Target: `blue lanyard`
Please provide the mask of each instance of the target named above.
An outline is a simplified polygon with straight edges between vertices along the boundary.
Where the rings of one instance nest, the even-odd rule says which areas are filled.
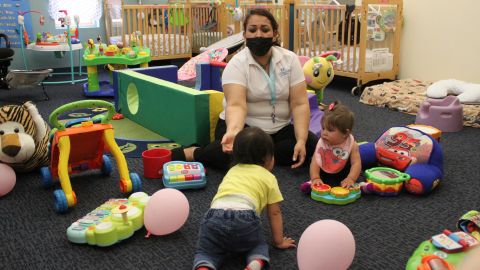
[[[270,102],[272,106],[275,106],[276,102],[276,90],[275,85],[276,79],[274,71],[274,69],[272,61],[270,61],[269,74],[267,74],[265,70],[262,67],[263,74],[267,80],[268,82],[271,97],[271,101]]]
[[[275,123],[275,114],[276,94],[276,90],[275,85],[276,79],[273,65],[272,60],[270,60],[269,75],[267,74],[263,68],[261,68],[262,72],[266,79],[267,79],[271,97],[270,103],[272,106],[272,115],[271,113],[272,122]]]

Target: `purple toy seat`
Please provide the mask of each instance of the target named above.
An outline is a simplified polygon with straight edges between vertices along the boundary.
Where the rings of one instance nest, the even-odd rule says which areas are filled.
[[[319,138],[322,130],[321,124],[321,120],[324,114],[322,110],[319,109],[317,101],[317,97],[315,94],[308,92],[308,98],[310,110],[310,119],[309,130],[313,133]],[[293,117],[291,120],[292,124],[293,122]]]
[[[308,93],[308,97],[310,109],[310,126],[309,130],[313,133],[319,138],[322,130],[321,124],[321,120],[324,114],[322,110],[320,110],[318,104],[317,97],[316,95],[312,93]]]
[[[443,132],[454,132],[462,130],[463,126],[463,107],[459,100],[456,96],[448,96],[442,99],[435,99],[427,98],[421,105],[419,110],[417,114],[415,123],[418,124],[430,125],[439,129]]]

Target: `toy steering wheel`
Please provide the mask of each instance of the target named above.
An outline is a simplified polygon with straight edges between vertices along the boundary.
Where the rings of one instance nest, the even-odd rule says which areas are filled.
[[[112,118],[115,113],[114,105],[109,102],[101,100],[82,100],[84,101],[79,101],[66,104],[58,108],[51,113],[49,117],[49,121],[53,128],[60,130],[64,130],[66,128],[64,124],[58,121],[58,116],[68,111],[79,109],[83,109],[95,107],[105,107],[108,111],[106,115],[101,118],[101,123],[104,124],[108,123]]]

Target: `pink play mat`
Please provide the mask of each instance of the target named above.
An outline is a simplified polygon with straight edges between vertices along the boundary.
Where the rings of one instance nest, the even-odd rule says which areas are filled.
[[[194,79],[196,76],[196,63],[208,63],[212,61],[222,62],[228,54],[228,50],[225,48],[220,48],[218,49],[214,49],[208,50],[194,57],[184,64],[178,71],[178,80],[181,81]]]

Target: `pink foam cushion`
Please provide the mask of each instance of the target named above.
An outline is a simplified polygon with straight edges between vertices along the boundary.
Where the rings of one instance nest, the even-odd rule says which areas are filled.
[[[192,58],[181,67],[178,71],[178,80],[181,81],[194,79],[196,76],[196,63],[208,63],[214,61],[220,62],[224,60],[228,54],[228,50],[225,48],[220,48],[218,49],[212,49],[204,52]]]

